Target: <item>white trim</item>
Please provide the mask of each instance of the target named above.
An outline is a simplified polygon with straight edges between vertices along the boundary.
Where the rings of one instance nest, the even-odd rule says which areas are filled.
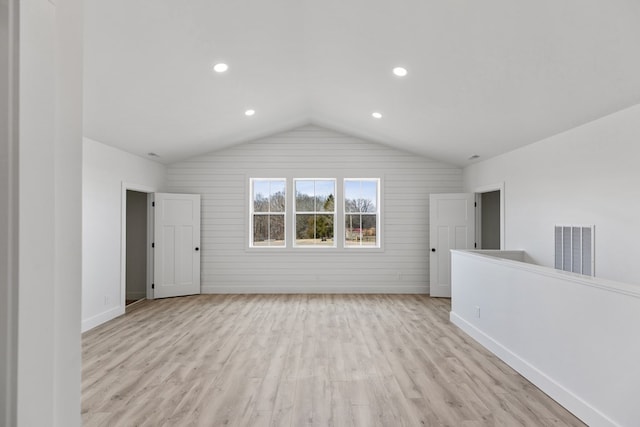
[[[477,195],[484,193],[496,191],[500,191],[500,250],[506,250],[505,225],[505,182],[499,182],[499,183],[481,186],[476,188],[474,191],[476,195],[476,202],[478,199]],[[481,239],[480,237],[481,227],[478,227],[477,221],[480,217],[480,215],[476,215],[476,241],[481,243]],[[478,204],[478,208],[480,208],[481,204]]]
[[[146,286],[146,299],[151,300],[155,298],[153,286],[154,278],[154,252],[152,248],[152,245],[154,241],[155,221],[155,212],[153,208],[155,197],[155,192],[147,193],[147,263]]]
[[[125,314],[125,310],[124,306],[122,307],[114,307],[104,312],[82,321],[81,332],[85,332],[90,330],[106,322]]]
[[[18,361],[18,336],[19,246],[19,172],[18,168],[19,140],[19,77],[19,8],[17,0],[9,0],[4,9],[7,13],[0,17],[3,21],[2,26],[8,28],[7,38],[2,45],[2,78],[0,91],[4,93],[0,128],[2,133],[0,140],[3,145],[0,150],[3,160],[0,164],[0,208],[1,212],[0,217],[0,271],[0,336],[0,402],[0,425],[17,425]]]
[[[262,286],[256,285],[232,285],[224,285],[202,286],[202,294],[422,294],[427,295],[429,292],[429,285],[411,286],[397,286],[393,285],[383,286],[374,286],[312,285],[308,286],[300,285],[293,286],[271,285]]]
[[[497,258],[506,259],[523,262],[525,262],[524,258],[525,252],[524,250],[503,250],[481,249],[475,249],[470,252],[482,255],[492,256]]]
[[[157,190],[152,187],[137,184],[129,183],[122,181],[121,186],[121,263],[120,286],[120,302],[119,307],[122,311],[123,315],[126,304],[126,227],[127,205],[126,201],[127,197],[127,190],[142,192],[147,194],[156,192]],[[147,294],[150,289],[150,281],[153,276],[153,266],[149,264],[149,259],[151,251],[147,250]],[[146,298],[153,299],[153,295],[148,294]]]
[[[559,403],[567,408],[575,415],[589,425],[608,426],[619,426],[614,421],[563,386],[497,341],[470,323],[454,312],[450,312],[450,321],[527,379]]]

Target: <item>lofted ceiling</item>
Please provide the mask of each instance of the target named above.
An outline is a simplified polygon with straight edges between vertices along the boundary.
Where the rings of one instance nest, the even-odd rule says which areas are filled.
[[[167,163],[311,123],[461,166],[471,163],[467,158],[476,153],[483,160],[558,133],[640,102],[640,3],[636,0],[547,0],[525,1],[501,0],[129,0],[85,0],[85,33],[84,108],[85,136],[144,157],[151,151],[161,156],[155,160]],[[228,72],[218,74],[211,70],[218,61],[229,64]],[[406,78],[393,76],[392,68],[399,65],[409,70]],[[256,110],[254,117],[243,114],[249,108]],[[383,115],[379,120],[370,116],[375,110]]]

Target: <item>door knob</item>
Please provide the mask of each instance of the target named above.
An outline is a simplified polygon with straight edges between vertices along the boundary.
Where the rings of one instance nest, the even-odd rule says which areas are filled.
[[[432,252],[436,252],[436,249],[434,248],[431,249]]]
[[[199,251],[199,247],[197,247],[196,246],[195,251]]]

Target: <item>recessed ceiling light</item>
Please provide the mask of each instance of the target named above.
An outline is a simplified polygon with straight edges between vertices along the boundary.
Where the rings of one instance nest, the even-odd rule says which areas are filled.
[[[225,63],[218,63],[214,65],[213,69],[218,73],[222,73],[227,71],[228,69],[228,65]]]
[[[380,119],[382,118],[382,114],[379,112],[373,112],[372,115],[373,118]]]
[[[392,70],[395,75],[399,77],[403,77],[407,75],[407,69],[406,69],[402,67],[396,67]]]
[[[481,157],[479,156],[481,155],[475,154],[471,155],[468,159],[469,160],[475,160]]]
[[[249,109],[245,111],[245,115],[248,116],[253,116],[255,114],[255,110],[251,109]]]

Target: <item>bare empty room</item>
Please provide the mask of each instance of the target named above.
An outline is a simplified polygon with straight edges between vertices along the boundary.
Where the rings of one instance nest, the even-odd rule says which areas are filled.
[[[640,228],[633,206],[639,205],[640,105],[640,5],[633,0],[508,2],[368,1],[189,1],[5,0],[0,5],[2,30],[0,184],[0,426],[205,425],[263,426],[639,426],[640,360],[640,269],[634,244]]]

